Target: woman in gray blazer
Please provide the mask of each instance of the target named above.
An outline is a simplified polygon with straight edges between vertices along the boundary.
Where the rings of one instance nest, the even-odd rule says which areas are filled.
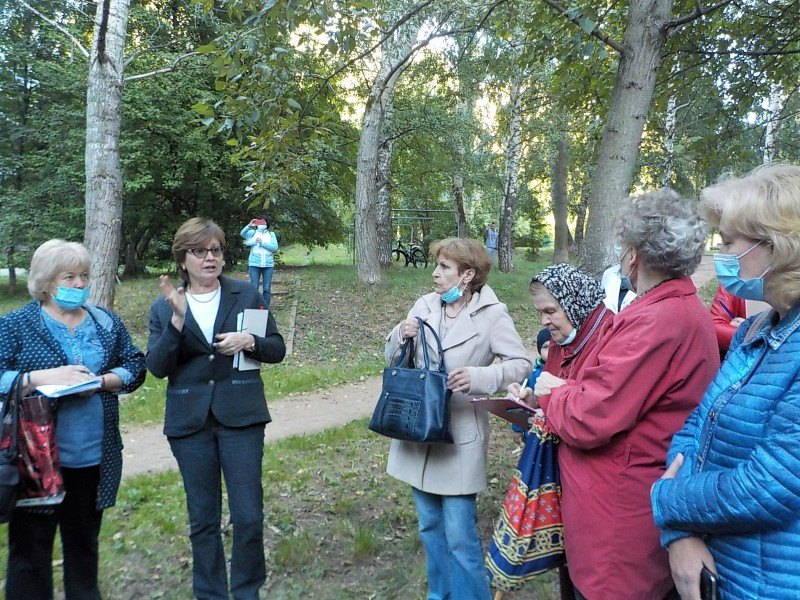
[[[412,487],[421,537],[426,550],[429,598],[452,598],[460,600],[488,600],[490,596],[482,546],[477,527],[476,494],[486,488],[486,467],[489,437],[489,413],[470,404],[469,399],[505,390],[510,383],[522,381],[531,371],[533,365],[506,309],[486,282],[491,265],[488,253],[481,243],[473,239],[449,238],[434,244],[431,253],[437,259],[433,273],[434,291],[419,298],[407,316],[387,337],[386,356],[388,362],[406,338],[414,338],[420,333],[416,316],[427,321],[440,336],[448,372],[448,388],[453,392],[450,401],[450,426],[454,444],[426,444],[392,440],[386,472]],[[439,363],[435,340],[426,335],[431,362]],[[416,343],[417,365],[423,361],[422,348]]]
[[[214,222],[192,217],[177,230],[172,248],[182,283],[175,289],[167,275],[160,278],[161,297],[153,303],[150,314],[147,367],[156,377],[168,377],[164,431],[180,469],[186,494],[193,558],[193,592],[198,599],[229,599],[229,589],[221,533],[221,476],[225,477],[233,535],[230,581],[230,592],[235,600],[258,600],[258,591],[267,578],[263,546],[263,494],[261,476],[265,426],[270,420],[259,370],[234,370],[233,358],[241,350],[259,362],[279,363],[285,355],[285,344],[270,313],[265,337],[237,331],[237,315],[245,309],[264,309],[263,298],[251,284],[221,276],[225,235]]]

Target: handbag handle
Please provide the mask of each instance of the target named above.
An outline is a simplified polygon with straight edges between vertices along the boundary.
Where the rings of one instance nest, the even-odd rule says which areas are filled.
[[[18,438],[19,406],[21,402],[22,394],[22,385],[24,373],[20,372],[12,382],[7,395],[7,399],[3,410],[3,414],[0,414],[0,436],[2,436],[2,432],[4,428],[4,420],[6,414],[10,405],[12,409],[11,416],[11,442],[9,446],[6,450],[10,456],[18,453]]]
[[[425,370],[430,370],[430,362],[426,339],[425,328],[428,328],[435,339],[440,359],[438,370],[442,373],[446,373],[444,354],[440,339],[431,325],[424,321],[419,317],[415,317],[419,325],[419,330],[421,338],[421,344],[423,349],[424,363]],[[411,346],[412,338],[407,338],[401,348],[401,352],[397,362],[393,366],[402,366],[407,352]]]

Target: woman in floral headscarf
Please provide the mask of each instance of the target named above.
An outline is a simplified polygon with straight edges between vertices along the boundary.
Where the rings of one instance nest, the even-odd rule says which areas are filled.
[[[620,212],[621,275],[628,288],[636,291],[638,297],[619,314],[595,346],[587,349],[580,366],[562,378],[545,371],[538,379],[532,392],[528,387],[519,396],[543,410],[551,430],[560,437],[559,456],[566,556],[577,599],[654,600],[677,598],[666,552],[661,547],[650,506],[649,488],[663,474],[669,441],[698,403],[719,365],[714,328],[690,278],[703,256],[707,227],[693,203],[666,189],[633,198]],[[553,296],[563,295],[565,314],[587,310],[581,298],[568,298],[570,291],[548,286],[547,278],[542,282]],[[577,339],[564,341],[567,350]]]
[[[597,344],[602,334],[612,325],[613,313],[604,303],[605,293],[599,282],[570,264],[558,264],[546,268],[532,279],[530,286],[532,301],[539,314],[545,333],[549,333],[550,345],[544,371],[563,379],[568,379],[581,368],[584,359]],[[515,505],[519,500],[507,495],[487,562],[493,585],[500,590],[513,591],[553,564],[554,547],[542,543],[538,535],[519,534],[519,540],[510,538],[509,531],[522,532],[528,519],[533,530],[544,527],[546,540],[552,529],[538,520],[541,501],[547,493],[547,488],[541,485],[548,480],[550,470],[545,466],[555,454],[544,450],[544,443],[548,438],[546,425],[537,421],[525,437],[526,445],[514,475],[511,487],[513,495],[520,489],[527,495],[524,514],[517,523],[505,523],[512,514],[516,516]],[[566,567],[560,567],[561,598],[572,600],[572,588]],[[521,543],[531,543],[524,555],[514,550]],[[514,383],[509,388],[510,393],[519,396],[520,384]],[[529,383],[533,386],[536,380],[532,378]]]

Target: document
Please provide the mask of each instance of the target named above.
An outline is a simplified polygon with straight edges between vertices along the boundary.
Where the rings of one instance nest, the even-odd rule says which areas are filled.
[[[246,332],[258,337],[265,337],[269,312],[269,310],[246,309],[237,316],[237,330],[240,332]],[[252,358],[246,353],[242,351],[235,355],[233,364],[234,368],[240,371],[261,369],[261,362]]]
[[[96,377],[79,384],[71,385],[49,384],[39,386],[35,388],[37,392],[50,398],[59,398],[65,396],[76,394],[80,394],[84,392],[100,389],[102,382],[101,377]]]
[[[535,409],[529,406],[519,399],[510,396],[504,397],[474,398],[470,402],[497,415],[502,418],[527,430],[529,427],[528,419],[535,416]]]

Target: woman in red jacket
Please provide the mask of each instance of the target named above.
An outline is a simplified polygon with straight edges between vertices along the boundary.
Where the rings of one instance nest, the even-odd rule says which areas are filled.
[[[746,301],[736,297],[720,285],[711,304],[710,309],[715,330],[721,359],[725,357],[731,341],[739,326],[746,318]]]
[[[620,213],[621,274],[638,297],[614,318],[614,322],[572,375],[562,379],[544,371],[535,384],[532,396],[528,387],[519,395],[542,409],[552,430],[560,437],[559,460],[562,482],[562,509],[567,560],[578,600],[657,600],[676,597],[666,551],[661,548],[650,507],[649,492],[651,485],[663,474],[667,450],[673,434],[680,429],[719,367],[715,330],[690,278],[702,258],[707,227],[692,203],[667,189],[633,198]]]

